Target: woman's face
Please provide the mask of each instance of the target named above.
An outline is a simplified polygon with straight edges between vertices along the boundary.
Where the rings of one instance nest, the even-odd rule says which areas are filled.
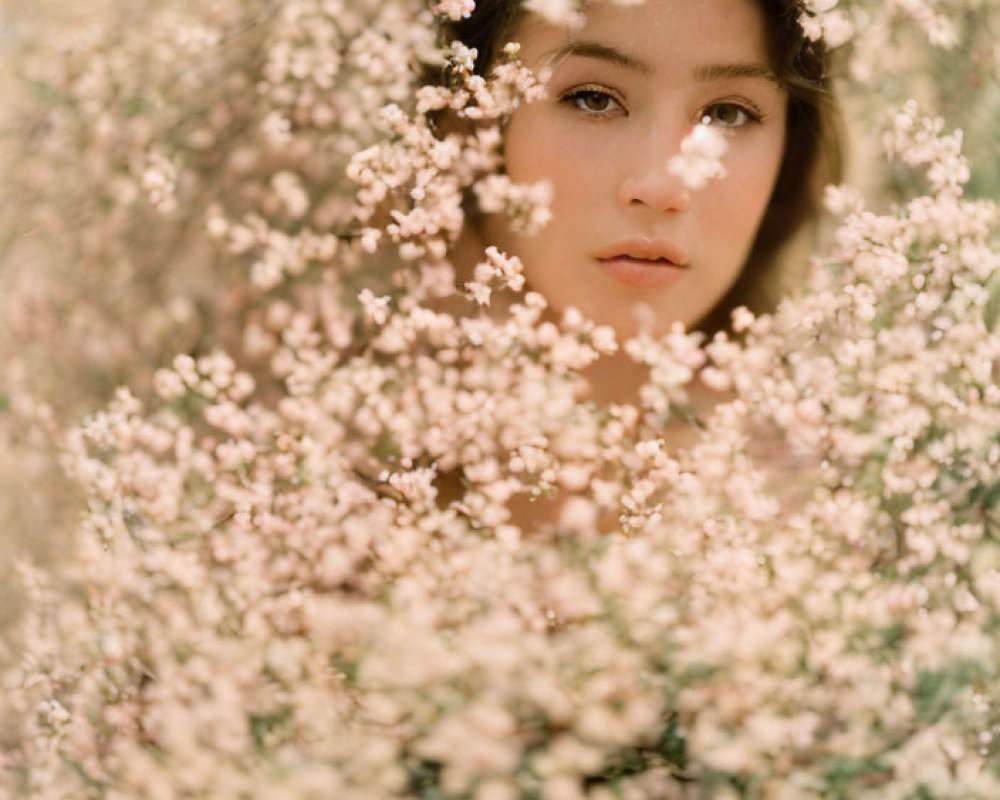
[[[690,326],[707,314],[732,286],[746,259],[773,188],[783,154],[787,99],[770,70],[764,16],[755,0],[647,0],[637,5],[618,5],[610,0],[597,0],[589,5],[584,28],[571,32],[530,14],[515,32],[524,62],[533,68],[552,67],[547,97],[515,111],[506,129],[504,146],[507,172],[517,182],[549,181],[553,190],[552,221],[535,236],[517,235],[497,216],[485,222],[486,238],[523,258],[528,282],[558,309],[574,306],[596,321],[612,325],[620,335],[666,331],[675,320]],[[685,136],[704,118],[726,135],[725,174],[694,192],[667,168]]]

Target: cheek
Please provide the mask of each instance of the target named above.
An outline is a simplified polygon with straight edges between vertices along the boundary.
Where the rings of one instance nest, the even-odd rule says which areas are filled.
[[[595,143],[566,129],[559,118],[557,110],[529,107],[519,111],[505,132],[504,159],[506,172],[513,181],[520,183],[548,182],[552,189],[552,220],[532,237],[517,237],[519,249],[540,256],[547,247],[558,247],[559,241],[574,237],[574,229],[579,228],[586,218],[595,213],[595,200],[601,191],[602,176],[600,166],[594,162]]]
[[[538,109],[528,106],[520,109],[513,115],[504,132],[503,149],[504,165],[507,173],[514,181],[521,182],[537,180],[540,172],[544,172],[551,157],[544,147],[549,138],[546,134],[547,126]]]
[[[586,181],[587,175],[581,168],[587,157],[594,155],[593,143],[582,140],[564,125],[556,109],[530,106],[518,111],[505,132],[504,151],[504,161],[507,174],[516,182],[533,182],[544,179],[550,181],[558,196],[567,195],[566,188]]]
[[[732,158],[726,161],[728,176],[720,185],[715,206],[717,218],[726,220],[722,229],[728,229],[741,235],[731,237],[736,245],[738,239],[748,249],[756,235],[757,230],[769,204],[778,173],[783,152],[783,137],[774,141],[761,142],[763,146],[734,154]]]

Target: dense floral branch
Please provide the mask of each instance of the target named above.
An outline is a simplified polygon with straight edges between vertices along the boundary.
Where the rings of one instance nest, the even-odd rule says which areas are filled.
[[[475,75],[473,51],[438,42],[433,14],[461,18],[470,3],[297,1],[243,15],[239,4],[213,4],[202,27],[163,26],[155,43],[126,35],[91,52],[87,71],[63,75],[73,115],[49,107],[50,150],[19,179],[50,178],[83,154],[99,155],[91,184],[70,187],[82,196],[98,187],[107,207],[73,253],[85,265],[126,261],[133,277],[181,265],[175,249],[134,247],[158,224],[205,238],[184,251],[199,269],[220,265],[203,294],[209,315],[236,319],[201,352],[179,355],[176,337],[128,351],[149,373],[150,399],[123,390],[62,441],[62,464],[86,491],[87,507],[66,546],[71,557],[44,571],[22,565],[29,604],[4,653],[0,789],[14,797],[554,798],[908,797],[991,798],[998,796],[998,687],[1000,373],[997,204],[964,197],[970,174],[959,135],[909,103],[887,115],[884,153],[913,172],[925,191],[879,213],[850,186],[830,187],[827,206],[840,219],[828,253],[815,257],[808,287],[767,316],[736,309],[729,332],[617,338],[572,308],[558,314],[525,282],[521,260],[487,245],[466,276],[451,262],[470,207],[513,214],[527,230],[547,223],[545,185],[519,186],[500,173],[500,118],[541,91],[511,46],[490,78]],[[937,46],[967,3],[809,3],[806,25],[838,39],[866,13],[876,31],[914,20]],[[650,369],[634,403],[599,404],[588,395],[587,368],[618,353]],[[165,54],[201,53],[203,70],[129,72],[153,45]],[[450,80],[423,87],[427,64],[448,68]],[[562,2],[533,4],[550,15],[577,8]],[[161,90],[152,110],[128,101]]]

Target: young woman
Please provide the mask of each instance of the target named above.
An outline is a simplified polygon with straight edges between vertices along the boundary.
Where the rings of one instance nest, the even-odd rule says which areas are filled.
[[[583,27],[558,26],[527,10],[519,0],[478,0],[473,14],[455,26],[455,35],[479,52],[478,69],[485,72],[505,42],[518,41],[525,64],[552,70],[545,99],[520,107],[505,128],[505,166],[516,181],[548,180],[553,189],[552,221],[534,237],[517,236],[501,218],[485,218],[479,228],[484,239],[522,257],[529,284],[548,298],[555,311],[571,305],[626,337],[642,330],[660,334],[676,322],[709,330],[725,327],[730,310],[741,303],[765,311],[783,282],[776,250],[814,216],[823,184],[839,178],[840,163],[836,113],[823,49],[805,39],[798,21],[801,3],[791,0],[650,0],[626,4],[600,0],[586,4]],[[719,129],[726,136],[725,175],[693,192],[667,165],[685,137],[700,123]]]
[[[545,295],[555,313],[573,305],[594,321],[611,325],[622,339],[640,332],[665,333],[677,322],[709,332],[727,328],[731,309],[743,304],[758,312],[769,310],[790,283],[786,259],[777,258],[781,246],[815,219],[823,186],[841,176],[839,117],[831,91],[826,51],[806,39],[798,21],[801,9],[797,0],[645,0],[630,4],[594,0],[586,5],[582,27],[562,27],[526,10],[519,0],[478,0],[473,14],[455,26],[455,35],[479,53],[477,68],[485,73],[506,41],[517,41],[525,64],[550,70],[546,98],[518,108],[504,129],[505,168],[516,182],[549,181],[553,190],[552,221],[534,236],[517,235],[502,216],[481,218],[475,229],[485,242],[521,256],[529,286]],[[729,144],[722,160],[726,173],[695,192],[668,168],[683,139],[700,123],[720,130]],[[633,402],[649,371],[621,354],[601,360],[586,372],[596,402]],[[533,503],[518,497],[510,505],[517,521],[552,521],[560,514],[561,502]],[[788,460],[783,446],[762,435],[755,438],[764,460],[777,465]],[[720,398],[705,387],[691,386],[691,398],[697,409],[711,405]],[[673,446],[683,447],[693,431],[679,423],[666,432]]]

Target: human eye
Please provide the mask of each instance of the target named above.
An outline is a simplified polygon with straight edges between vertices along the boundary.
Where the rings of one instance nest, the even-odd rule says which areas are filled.
[[[625,110],[622,101],[606,88],[594,85],[587,85],[572,89],[560,98],[560,102],[565,104],[579,111],[587,116],[600,118],[624,114]]]
[[[700,124],[714,125],[727,129],[740,129],[750,124],[762,122],[765,116],[756,106],[750,103],[730,101],[714,103],[701,111]]]

